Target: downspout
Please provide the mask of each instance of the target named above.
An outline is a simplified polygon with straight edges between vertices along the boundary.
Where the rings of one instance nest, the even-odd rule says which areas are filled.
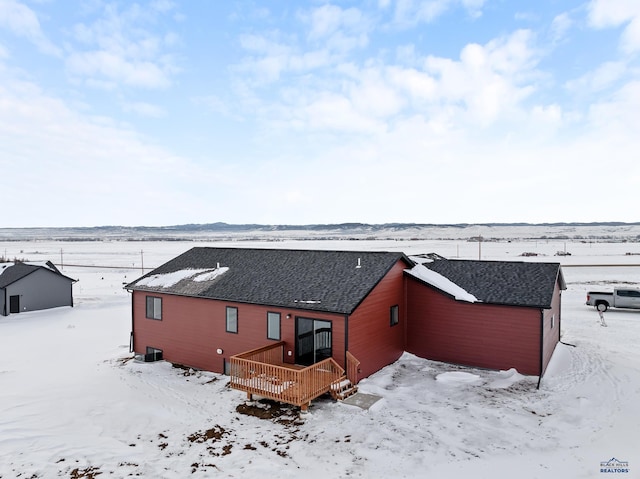
[[[558,337],[557,338],[559,343],[561,340],[561,321],[562,301],[562,290],[559,290],[558,301],[558,312],[557,310],[558,318],[558,334],[557,332]]]
[[[540,308],[540,346],[539,355],[540,359],[539,370],[539,379],[537,385],[537,389],[539,390],[543,374],[544,352],[544,310]]]
[[[75,280],[71,282],[70,287],[70,297],[71,295],[70,302],[70,306],[73,307],[74,307],[73,290],[73,284],[74,284],[79,280]]]
[[[7,292],[6,288],[3,289],[4,293],[4,302],[2,315],[5,316],[7,316]]]
[[[134,352],[134,302],[133,297],[134,293],[133,291],[129,291],[131,294],[131,326],[130,339],[129,352],[132,353]]]

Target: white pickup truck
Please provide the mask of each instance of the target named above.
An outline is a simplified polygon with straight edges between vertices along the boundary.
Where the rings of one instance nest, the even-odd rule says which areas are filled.
[[[588,292],[586,304],[593,306],[600,311],[605,311],[610,307],[636,309],[640,309],[640,289],[616,288],[613,293],[609,292]]]

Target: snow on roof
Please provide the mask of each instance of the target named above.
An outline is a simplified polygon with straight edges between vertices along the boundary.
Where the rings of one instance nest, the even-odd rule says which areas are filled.
[[[449,294],[458,300],[475,303],[476,302],[480,302],[476,297],[448,279],[440,274],[433,271],[421,264],[419,264],[406,271],[413,276]]]
[[[10,263],[9,262],[5,263],[0,263],[0,275],[7,269],[11,266],[13,266],[14,263]]]
[[[199,282],[206,281],[210,281],[223,274],[229,270],[229,267],[220,267],[210,271],[206,272],[193,277],[193,281]]]
[[[219,267],[221,268],[207,269],[184,269],[173,272],[161,274],[155,274],[139,280],[137,284],[150,287],[168,288],[176,284],[182,280],[191,278],[194,281],[199,282],[212,280],[228,271],[229,267]]]
[[[24,263],[30,265],[34,266],[43,267],[48,269],[53,270],[49,261],[29,261]]]

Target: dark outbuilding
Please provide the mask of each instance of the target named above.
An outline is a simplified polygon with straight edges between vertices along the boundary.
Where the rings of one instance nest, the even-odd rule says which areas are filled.
[[[72,285],[77,281],[62,274],[51,261],[39,263],[0,263],[0,313],[5,316],[22,312],[46,309],[64,306],[73,306],[73,300]]]

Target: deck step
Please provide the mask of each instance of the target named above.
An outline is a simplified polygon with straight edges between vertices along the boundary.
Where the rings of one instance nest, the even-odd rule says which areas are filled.
[[[345,376],[331,384],[331,394],[334,399],[339,400],[343,400],[351,396],[356,393],[358,389],[356,385],[352,384],[350,380]]]

